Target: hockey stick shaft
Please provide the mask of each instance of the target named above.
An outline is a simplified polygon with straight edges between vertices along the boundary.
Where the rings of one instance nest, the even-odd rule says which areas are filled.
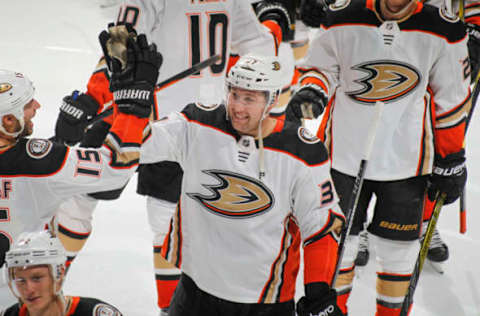
[[[157,84],[155,87],[156,90],[162,89],[167,87],[185,78],[202,70],[203,69],[213,65],[221,59],[219,55],[217,54],[203,61],[196,64],[191,67]],[[96,116],[89,121],[87,125],[91,125],[113,114],[113,108],[109,108]]]
[[[359,169],[353,185],[353,187],[346,213],[346,220],[345,224],[342,228],[340,240],[339,242],[337,259],[334,273],[331,282],[331,286],[334,287],[339,272],[347,238],[350,232],[357,206],[363,184],[364,177],[368,162],[373,146],[377,129],[384,106],[384,102],[377,102],[375,105],[375,112],[366,142],[364,156],[360,163]]]
[[[472,94],[470,108],[466,117],[465,134],[466,135],[469,126],[472,118],[473,114],[478,98],[480,94],[480,87],[479,83],[480,77],[480,71],[476,74],[475,82],[473,92]],[[466,207],[467,209],[466,200],[466,192],[464,187],[461,193],[459,199],[459,207],[460,227],[459,231],[463,234],[467,232],[467,224],[466,213],[467,215]]]
[[[441,209],[445,201],[446,197],[446,193],[437,194],[437,196],[432,216],[427,227],[424,239],[421,246],[409,284],[402,306],[400,313],[400,316],[407,316],[410,306],[413,302],[413,298],[420,274],[423,268],[423,265],[427,255],[431,239],[434,232],[435,227],[440,214]]]

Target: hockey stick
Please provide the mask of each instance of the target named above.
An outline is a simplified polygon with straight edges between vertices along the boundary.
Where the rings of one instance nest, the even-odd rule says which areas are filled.
[[[409,284],[404,300],[401,307],[400,316],[407,316],[410,306],[413,301],[413,297],[418,281],[421,272],[427,255],[431,239],[438,219],[440,214],[440,211],[445,201],[446,197],[446,193],[437,194],[434,209],[431,218],[427,227],[424,239],[421,246]]]
[[[155,90],[162,89],[175,83],[197,72],[214,64],[220,60],[220,56],[217,54],[203,61],[196,64],[191,67],[157,84],[155,87]],[[90,120],[89,119],[88,125],[91,125],[113,114],[113,108],[109,108],[96,116]]]
[[[331,282],[331,286],[334,287],[339,271],[345,248],[346,239],[350,232],[354,216],[363,184],[364,176],[373,146],[378,125],[384,106],[384,102],[377,102],[375,105],[375,115],[371,123],[369,133],[366,140],[366,145],[363,159],[361,160],[358,172],[354,182],[346,214],[346,222],[342,229],[338,249],[338,254],[334,273]]]
[[[470,108],[468,114],[466,118],[465,135],[466,135],[468,128],[472,118],[474,109],[479,97],[480,93],[480,87],[479,83],[480,77],[480,71],[478,71],[475,81],[475,83],[471,99],[471,103]],[[465,188],[461,192],[459,200],[460,204],[459,210],[460,222],[460,233],[465,234],[467,229],[466,212],[466,193]]]

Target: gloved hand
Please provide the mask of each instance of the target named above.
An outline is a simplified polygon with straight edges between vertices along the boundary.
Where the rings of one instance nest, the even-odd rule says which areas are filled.
[[[295,24],[296,12],[296,8],[295,1],[289,0],[264,0],[254,4],[253,4],[258,18],[260,22],[271,20],[275,21],[280,27],[282,31],[282,41],[288,42],[294,39]]]
[[[117,105],[120,112],[131,114],[144,118],[149,116],[153,102],[153,95],[156,82],[158,78],[159,70],[163,59],[161,54],[157,50],[155,44],[148,44],[146,36],[142,34],[135,38],[131,37],[126,37],[126,62],[124,63],[114,54],[111,48],[112,34],[104,30],[99,37],[104,53],[108,54],[107,63],[111,69],[110,90],[113,92],[114,100]]]
[[[471,79],[473,84],[477,76],[479,70],[480,62],[480,27],[474,24],[470,23],[465,23],[466,27],[469,37],[469,39],[467,43],[470,62],[471,72]]]
[[[305,285],[305,295],[297,302],[297,312],[298,316],[344,316],[337,304],[337,294],[335,290],[330,288],[325,282],[318,282],[316,283],[310,283]]]
[[[433,201],[437,192],[443,193],[443,192],[447,194],[446,199],[444,204],[451,204],[459,197],[465,185],[467,177],[467,171],[465,161],[464,151],[463,148],[460,152],[448,155],[444,158],[436,155],[432,172],[429,181],[428,194],[428,198]]]
[[[323,113],[325,107],[328,102],[328,100],[324,93],[317,86],[313,85],[305,85],[298,89],[291,97],[286,109],[286,119],[290,121],[296,122],[300,122],[302,118],[305,119],[312,119],[316,118]]]
[[[301,0],[299,11],[299,15],[304,24],[310,27],[315,28],[319,28],[321,24],[325,22],[326,12],[329,5],[335,2],[335,0]]]
[[[75,90],[72,94],[64,97],[56,123],[55,130],[55,135],[54,140],[72,146],[81,141],[84,136],[86,127],[88,126],[88,121],[96,115],[99,105],[91,96],[79,92]]]

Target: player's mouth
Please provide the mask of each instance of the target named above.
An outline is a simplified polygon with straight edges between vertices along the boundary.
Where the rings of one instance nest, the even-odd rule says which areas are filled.
[[[40,301],[41,296],[38,296],[34,297],[30,297],[25,299],[28,303],[32,304],[36,303]]]

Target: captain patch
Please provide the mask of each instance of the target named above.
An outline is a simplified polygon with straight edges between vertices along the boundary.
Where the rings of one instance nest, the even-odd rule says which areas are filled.
[[[301,126],[298,130],[298,135],[301,140],[308,144],[314,144],[319,142],[321,140],[318,138],[313,134],[306,128],[302,127]]]
[[[48,140],[44,139],[35,139],[35,138],[27,141],[26,145],[27,153],[30,157],[36,159],[40,159],[44,157],[49,153],[52,148],[52,142]]]

